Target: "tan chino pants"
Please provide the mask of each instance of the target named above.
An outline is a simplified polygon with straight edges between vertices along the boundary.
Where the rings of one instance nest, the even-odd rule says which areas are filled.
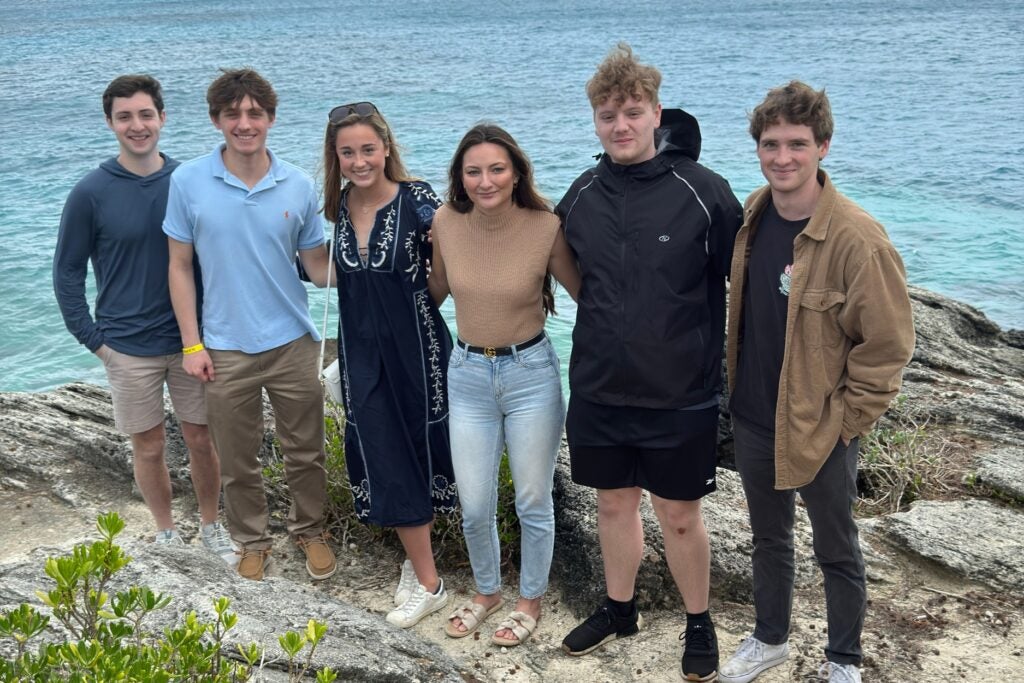
[[[322,531],[326,492],[323,395],[315,368],[319,345],[308,334],[296,340],[259,354],[229,351],[210,350],[216,379],[206,385],[210,434],[220,457],[225,510],[230,532],[236,542],[252,549],[270,548],[272,543],[268,530],[269,516],[259,457],[263,436],[262,390],[266,390],[273,408],[277,437],[283,449],[285,474],[292,498],[287,527],[293,537],[312,536]]]

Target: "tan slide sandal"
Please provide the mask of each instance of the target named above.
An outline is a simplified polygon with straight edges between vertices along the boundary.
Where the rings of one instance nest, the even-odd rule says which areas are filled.
[[[444,630],[447,636],[454,638],[463,638],[476,631],[480,624],[503,606],[504,601],[500,601],[489,609],[471,600],[466,600],[451,614],[447,618],[448,620]],[[467,630],[461,632],[451,620],[458,617]]]
[[[520,611],[512,611],[507,618],[500,623],[496,631],[500,631],[504,629],[511,630],[516,637],[515,639],[500,637],[495,634],[492,638],[492,642],[497,645],[508,647],[515,647],[526,641],[533,633],[537,625],[537,621],[529,615]]]

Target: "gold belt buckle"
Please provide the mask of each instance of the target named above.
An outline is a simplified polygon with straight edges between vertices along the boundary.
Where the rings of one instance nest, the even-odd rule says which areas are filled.
[[[495,358],[497,356],[495,347],[484,347],[484,355],[489,358]]]

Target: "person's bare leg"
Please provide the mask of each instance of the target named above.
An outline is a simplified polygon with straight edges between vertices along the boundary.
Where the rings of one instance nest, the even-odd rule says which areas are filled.
[[[643,551],[643,528],[639,510],[642,496],[642,489],[634,487],[619,489],[605,489],[597,491],[598,505],[598,530],[608,596],[616,601],[627,602],[634,598],[635,582]]]
[[[419,583],[425,587],[430,593],[437,590],[440,582],[435,565],[431,542],[431,523],[419,526],[411,527],[397,527],[396,531],[408,558],[411,562]]]
[[[665,500],[651,493],[652,503],[663,533],[667,563],[685,604],[686,611],[696,615],[707,610],[709,595],[710,555],[709,540],[702,516],[700,500],[690,501]]]
[[[189,451],[191,478],[199,509],[202,526],[217,521],[219,512],[220,484],[220,466],[219,459],[212,443],[207,426],[181,421],[182,436]]]
[[[170,479],[165,460],[164,450],[165,444],[165,430],[162,422],[147,430],[131,434],[134,477],[146,504],[154,518],[158,530],[174,529],[171,509],[171,500],[172,496]]]

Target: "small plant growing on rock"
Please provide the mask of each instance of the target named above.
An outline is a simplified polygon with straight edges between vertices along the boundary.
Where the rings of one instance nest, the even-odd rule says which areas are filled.
[[[866,512],[883,514],[897,511],[926,495],[943,494],[951,491],[957,480],[956,459],[951,457],[958,446],[930,428],[927,419],[921,420],[913,414],[905,395],[899,395],[891,406],[884,423],[878,425],[861,443],[858,481],[861,507]]]
[[[224,597],[214,600],[215,621],[201,621],[194,611],[186,615],[181,624],[158,635],[145,630],[143,623],[148,615],[169,605],[172,597],[136,585],[110,596],[106,589],[113,576],[131,560],[113,540],[124,529],[124,522],[115,512],[99,516],[96,526],[102,538],[90,544],[77,544],[70,555],[46,559],[45,572],[56,584],[53,589],[36,593],[51,615],[25,604],[0,615],[0,637],[15,640],[14,658],[0,660],[0,681],[207,681],[218,683],[249,682],[266,663],[264,651],[258,645],[238,646],[239,662],[223,655],[225,636],[237,624],[237,615],[229,611],[230,601]],[[287,658],[289,681],[299,681],[310,669],[314,651],[326,632],[326,625],[311,619],[304,633],[287,632],[278,640]],[[49,630],[53,619],[63,628],[55,629],[58,640],[41,644],[35,653],[29,651],[29,642]],[[334,681],[337,675],[327,667],[316,674],[318,683]],[[303,663],[296,661],[307,644],[310,648]]]

